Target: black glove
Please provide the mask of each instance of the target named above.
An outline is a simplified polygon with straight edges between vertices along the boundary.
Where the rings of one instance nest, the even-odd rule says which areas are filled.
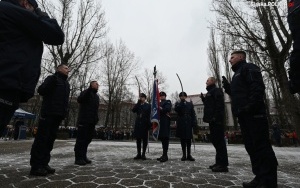
[[[48,17],[49,19],[49,15],[45,12],[41,11],[41,9],[40,8],[36,8],[35,11],[36,14],[41,17]]]
[[[37,4],[36,0],[28,0],[28,3],[32,5],[34,9],[38,8],[38,2]]]
[[[226,93],[230,94],[230,84],[225,76],[222,76],[222,85],[225,90]]]
[[[202,100],[202,102],[205,98],[202,92],[200,95],[200,97]]]

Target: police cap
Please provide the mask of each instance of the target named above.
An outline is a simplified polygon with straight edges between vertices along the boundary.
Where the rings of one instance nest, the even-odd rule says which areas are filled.
[[[146,98],[146,95],[144,93],[140,93],[139,97],[143,97]]]
[[[186,92],[181,92],[179,95],[179,97],[183,96],[187,97],[187,96]]]
[[[166,96],[166,93],[162,91],[162,92],[159,93],[161,97],[162,96]]]

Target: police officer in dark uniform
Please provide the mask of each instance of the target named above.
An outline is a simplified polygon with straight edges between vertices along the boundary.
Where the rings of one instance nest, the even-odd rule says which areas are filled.
[[[206,83],[207,87],[206,88],[208,92],[205,96],[201,93],[201,98],[204,104],[204,114],[203,121],[209,124],[210,133],[211,137],[211,141],[216,150],[215,164],[208,167],[214,172],[228,172],[228,160],[227,149],[224,137],[224,116],[225,112],[224,97],[222,89],[218,88],[215,86],[216,79],[213,77],[208,78]]]
[[[159,158],[156,159],[161,162],[165,162],[168,161],[168,154],[167,156],[169,146],[170,128],[170,113],[172,106],[172,104],[170,100],[166,100],[166,93],[164,92],[160,92],[160,122],[159,139],[162,141],[163,155]]]
[[[34,96],[36,86],[38,82],[41,70],[41,60],[43,52],[43,43],[51,45],[61,45],[64,41],[64,34],[62,30],[55,19],[50,18],[47,13],[42,12],[35,0],[2,0],[0,3],[0,71],[0,136],[2,134],[20,103],[24,103]]]
[[[290,59],[290,68],[289,75],[290,79],[289,83],[290,89],[291,94],[299,93],[300,91],[300,21],[299,23],[300,17],[300,0],[289,0],[288,7],[288,21],[289,27],[291,31],[293,42],[293,51],[291,52]]]
[[[179,93],[180,101],[175,103],[175,110],[177,113],[177,118],[176,125],[177,123],[176,133],[176,137],[180,138],[183,155],[181,159],[181,161],[189,160],[190,161],[195,161],[195,160],[191,155],[191,141],[193,137],[193,127],[197,125],[196,117],[193,104],[191,102],[187,102],[185,99],[187,98],[187,94],[184,92]]]
[[[78,130],[75,147],[74,146],[75,156],[75,164],[79,165],[83,165],[90,164],[91,160],[87,158],[87,150],[88,146],[91,142],[95,131],[95,126],[96,124],[99,120],[98,115],[99,101],[99,97],[97,94],[99,86],[99,85],[96,80],[95,81],[90,82],[90,84],[89,88],[81,92],[78,98],[77,97],[77,102],[80,104],[78,118]]]
[[[68,110],[68,105],[70,89],[70,86],[67,80],[69,71],[68,66],[64,65],[58,65],[56,73],[47,77],[44,82],[40,85],[38,89],[38,93],[43,97],[42,107],[41,107],[39,123],[37,133],[31,149],[31,157],[30,161],[31,169],[30,174],[38,176],[44,176],[48,174],[52,174],[56,171],[48,165],[51,156],[50,154],[53,148],[53,146],[59,126],[67,114]]]
[[[137,149],[137,153],[136,157],[133,158],[135,159],[139,159],[146,160],[146,156],[145,155],[148,143],[148,130],[150,129],[151,125],[150,119],[151,109],[151,105],[146,102],[146,96],[144,93],[140,93],[138,103],[132,108],[132,112],[136,113],[137,115],[135,122],[134,132],[133,134],[136,139]],[[142,153],[141,155],[141,144],[143,140],[143,144]]]
[[[252,181],[243,183],[243,187],[254,187],[261,188],[265,187],[270,188],[277,188],[277,167],[278,163],[276,157],[269,140],[269,128],[266,113],[266,107],[264,101],[265,87],[259,67],[254,64],[246,62],[246,53],[243,51],[236,51],[231,54],[230,62],[234,73],[231,84],[229,84],[227,80],[223,75],[223,85],[225,92],[231,96],[232,104],[232,111],[234,116],[238,117],[238,121],[240,126],[246,150],[250,157],[253,172],[255,177]]]

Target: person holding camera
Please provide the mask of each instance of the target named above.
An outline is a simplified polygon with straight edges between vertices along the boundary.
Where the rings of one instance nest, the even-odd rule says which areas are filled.
[[[137,114],[135,122],[134,132],[133,135],[136,139],[137,149],[137,153],[136,157],[134,157],[135,160],[139,159],[146,160],[146,156],[145,155],[148,143],[148,131],[151,127],[150,117],[151,113],[151,106],[150,104],[146,102],[146,96],[144,93],[140,93],[138,102],[137,103],[132,109],[132,113],[133,112]],[[142,147],[141,149],[141,144],[143,140],[143,149]],[[142,148],[142,153],[141,155],[141,150]]]
[[[89,164],[93,161],[87,158],[87,152],[88,146],[91,142],[92,141],[95,130],[96,123],[99,121],[98,113],[99,103],[100,100],[98,95],[97,94],[99,86],[98,82],[93,80],[90,84],[89,88],[81,92],[78,98],[77,97],[77,102],[80,104],[78,116],[78,130],[75,147],[74,146],[75,158],[75,164],[80,165],[84,165]]]
[[[20,103],[26,102],[33,97],[40,74],[41,59],[43,52],[43,44],[56,45],[61,45],[64,41],[64,34],[62,30],[55,19],[50,18],[47,13],[42,12],[35,0],[2,0],[0,3],[0,55],[0,132],[1,135]]]
[[[252,181],[243,183],[243,187],[248,188],[256,187],[257,188],[265,188],[263,187],[273,188],[277,187],[277,170],[278,162],[269,139],[269,128],[266,113],[266,106],[264,101],[265,87],[261,72],[258,66],[252,63],[246,63],[246,53],[243,51],[234,51],[231,55],[229,62],[231,63],[231,67],[234,72],[231,83],[223,76],[223,81],[222,81],[225,92],[231,96],[232,114],[238,118],[238,122],[240,126],[246,151],[249,155],[252,166],[252,171],[255,176]]]
[[[213,76],[207,79],[206,86],[207,92],[205,96],[201,93],[200,96],[203,102],[204,106],[204,114],[203,121],[209,124],[210,133],[211,137],[211,141],[216,150],[215,164],[208,167],[214,172],[228,172],[228,160],[227,149],[224,137],[224,117],[225,113],[224,96],[222,89],[216,87],[215,82],[216,84],[216,80]]]
[[[68,77],[69,69],[67,65],[60,64],[57,68],[56,73],[47,77],[43,83],[38,87],[38,92],[43,98],[38,127],[37,134],[31,148],[31,157],[30,162],[31,168],[30,175],[43,176],[55,173],[55,169],[51,168],[48,163],[50,162],[51,155],[50,154],[53,148],[53,146],[59,126],[67,114],[68,110],[69,95],[70,91],[70,87],[69,83],[67,79]]]
[[[182,156],[181,161],[187,161],[185,160],[191,161],[195,161],[191,154],[191,141],[193,137],[193,127],[197,126],[196,116],[192,102],[188,102],[186,101],[187,95],[184,91],[179,94],[180,100],[175,103],[175,111],[177,112],[177,116],[176,125],[177,125],[176,132],[176,137],[180,138],[183,155]]]

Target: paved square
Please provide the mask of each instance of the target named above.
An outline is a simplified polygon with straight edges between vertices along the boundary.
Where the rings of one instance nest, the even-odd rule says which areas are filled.
[[[215,152],[213,146],[209,144],[196,144],[196,152],[192,153],[196,160],[195,162],[186,161],[184,162],[180,161],[181,155],[180,143],[174,143],[170,144],[169,155],[169,162],[161,163],[155,159],[161,155],[162,151],[160,142],[150,143],[150,153],[147,153],[148,160],[144,161],[140,160],[132,160],[136,153],[135,142],[125,142],[93,141],[90,146],[88,154],[93,163],[85,166],[80,166],[74,165],[74,154],[73,150],[75,142],[71,140],[64,141],[60,140],[56,140],[50,165],[56,169],[56,174],[43,177],[35,177],[29,175],[30,168],[29,163],[32,140],[25,141],[0,141],[0,187],[18,187],[22,188],[31,187],[38,187],[61,188],[68,187],[72,188],[77,187],[84,188],[107,187],[111,188],[126,187],[150,187],[165,188],[169,187],[180,188],[199,187],[203,188],[234,187],[241,187],[241,183],[252,179],[253,177],[250,166],[249,158],[245,151],[243,145],[228,145],[229,164],[229,173],[214,173],[206,167],[214,163],[214,158]],[[300,187],[300,147],[281,147],[283,148],[274,147],[275,152],[279,162],[278,173],[278,179],[279,187]]]

